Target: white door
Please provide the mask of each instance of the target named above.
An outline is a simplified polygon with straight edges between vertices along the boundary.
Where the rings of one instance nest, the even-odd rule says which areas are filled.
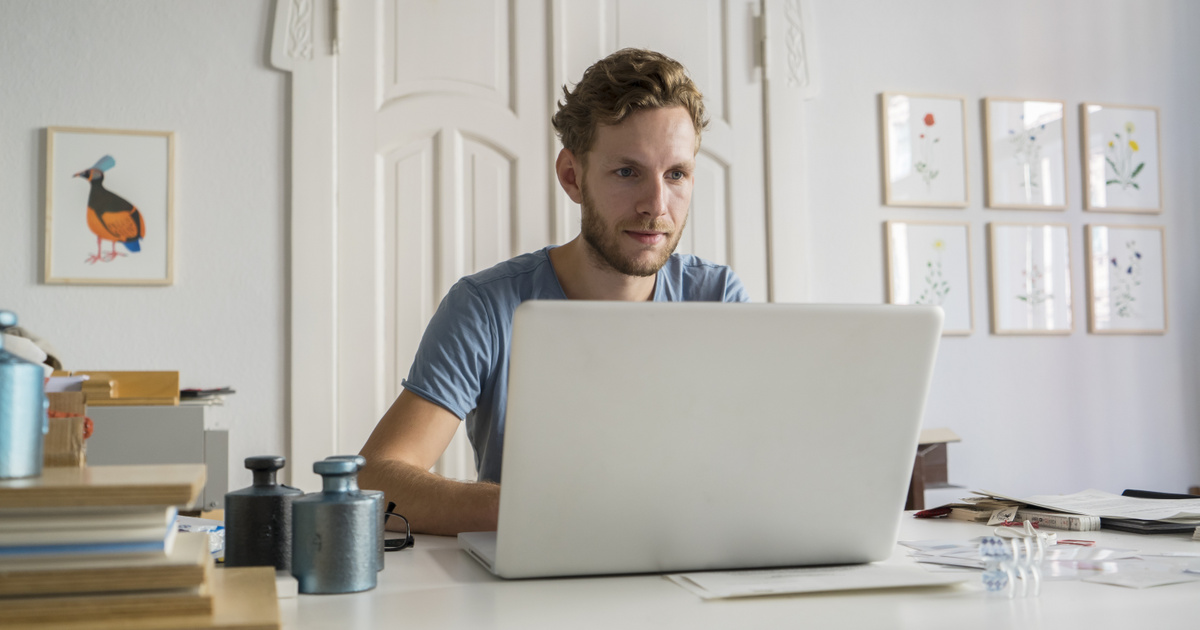
[[[553,0],[552,98],[558,98],[563,84],[572,85],[594,61],[624,47],[652,48],[682,62],[704,95],[710,122],[697,157],[696,183],[686,231],[678,250],[732,266],[742,279],[752,299],[763,302],[768,298],[767,246],[763,135],[763,88],[757,56],[759,0]],[[557,238],[565,242],[580,232],[580,210],[559,187],[555,189]]]
[[[337,297],[338,396],[337,451],[356,451],[399,391],[425,326],[446,290],[458,279],[514,255],[573,238],[579,230],[579,210],[559,188],[551,170],[559,146],[548,121],[563,84],[573,84],[591,62],[628,45],[656,49],[683,62],[705,95],[711,122],[702,142],[689,225],[679,250],[734,266],[755,301],[768,298],[768,276],[761,75],[756,59],[759,0],[380,0],[341,3],[337,91]],[[462,430],[435,470],[450,477],[474,479],[473,457]]]

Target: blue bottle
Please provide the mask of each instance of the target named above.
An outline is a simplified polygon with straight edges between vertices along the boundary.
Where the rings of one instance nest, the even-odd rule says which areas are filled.
[[[40,476],[42,471],[45,436],[49,428],[47,412],[49,404],[44,391],[44,369],[39,365],[25,360],[4,350],[2,337],[0,337],[0,479],[24,478]],[[17,316],[10,311],[0,310],[0,331],[17,325]]]
[[[293,524],[292,573],[297,579],[300,593],[348,593],[369,590],[377,585],[376,543],[371,537],[379,531],[374,523],[377,513],[375,499],[358,492],[356,479],[358,466],[356,462],[343,460],[324,460],[313,463],[313,471],[323,477],[323,491],[304,495],[293,500],[292,507]]]

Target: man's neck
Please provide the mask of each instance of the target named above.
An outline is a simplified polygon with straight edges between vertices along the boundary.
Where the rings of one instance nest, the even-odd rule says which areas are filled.
[[[549,250],[549,256],[559,282],[566,296],[570,299],[635,301],[647,301],[653,298],[657,274],[645,277],[631,276],[619,272],[602,263],[580,235],[563,246]]]

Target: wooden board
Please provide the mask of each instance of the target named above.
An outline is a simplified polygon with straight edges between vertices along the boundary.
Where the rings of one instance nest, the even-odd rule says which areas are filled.
[[[172,616],[122,619],[96,618],[85,621],[54,623],[42,623],[26,626],[41,630],[280,630],[280,617],[275,588],[275,570],[271,567],[246,567],[242,568],[223,568],[212,571],[209,586],[213,600],[212,615]]]
[[[933,428],[922,430],[919,436],[919,445],[933,444],[938,443],[960,442],[961,438],[949,428]]]
[[[142,505],[193,505],[203,488],[206,478],[205,464],[157,465],[90,466],[78,468],[44,468],[42,476],[33,478],[0,480],[0,508],[21,507]]]
[[[0,616],[0,627],[23,626],[33,623],[111,620],[119,620],[124,623],[137,618],[172,616],[210,616],[213,611],[213,598],[207,585],[184,589],[134,592],[111,594],[55,595],[29,597],[0,598],[3,612]]]
[[[83,391],[88,394],[87,405],[94,406],[134,405],[179,405],[179,371],[103,371],[83,370],[71,372],[72,375],[88,375],[90,380],[84,382]]]
[[[139,555],[84,557],[48,560],[29,559],[16,562],[0,563],[0,609],[4,608],[4,597],[55,594],[72,594],[118,592],[196,587],[204,583],[213,563],[208,547],[208,536],[204,533],[180,532],[169,555]]]

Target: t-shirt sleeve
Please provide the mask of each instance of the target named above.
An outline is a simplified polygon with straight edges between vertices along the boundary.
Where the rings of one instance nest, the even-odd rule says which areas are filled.
[[[476,288],[469,281],[459,280],[442,301],[426,329],[420,343],[408,376],[401,384],[404,388],[452,412],[462,420],[476,408],[480,395],[494,365],[493,354],[498,342],[495,332],[494,316]]]
[[[732,269],[728,269],[725,281],[725,287],[723,299],[724,302],[749,302],[750,298],[741,280]]]

